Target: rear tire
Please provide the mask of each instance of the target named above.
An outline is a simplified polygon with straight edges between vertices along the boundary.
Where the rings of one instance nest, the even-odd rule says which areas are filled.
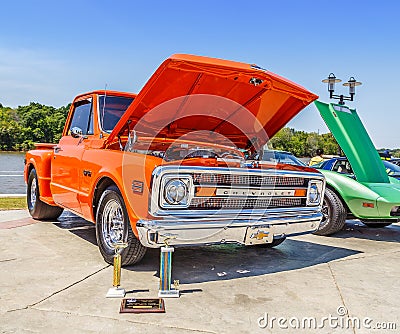
[[[112,243],[121,240],[124,233],[128,234],[127,238],[128,246],[121,252],[122,266],[132,265],[140,261],[145,255],[147,248],[141,244],[132,231],[128,215],[124,201],[119,190],[116,186],[109,186],[103,193],[100,199],[96,215],[96,237],[100,252],[107,263],[112,264],[115,252]]]
[[[52,206],[47,204],[40,200],[40,192],[38,180],[36,170],[33,168],[30,173],[28,178],[27,189],[27,204],[29,212],[32,217],[37,220],[55,220],[63,213],[63,209],[57,206]]]
[[[330,235],[339,231],[344,227],[346,219],[347,214],[346,209],[343,203],[337,194],[330,189],[326,188],[324,197],[322,210],[323,218],[320,224],[319,229],[313,234],[325,236]]]

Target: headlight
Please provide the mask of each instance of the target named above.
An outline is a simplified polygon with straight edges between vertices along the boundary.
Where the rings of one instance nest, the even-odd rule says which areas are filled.
[[[323,194],[323,182],[321,181],[311,180],[309,183],[308,187],[307,196],[307,205],[314,206],[319,205],[321,201]]]
[[[175,179],[168,182],[165,187],[165,191],[164,195],[166,200],[169,204],[181,204],[184,199],[187,198],[188,190],[186,184],[182,181],[178,179]]]
[[[161,206],[165,208],[186,208],[189,204],[189,198],[191,186],[191,179],[186,177],[180,177],[178,175],[174,176],[166,176],[162,182],[163,188],[161,199]]]

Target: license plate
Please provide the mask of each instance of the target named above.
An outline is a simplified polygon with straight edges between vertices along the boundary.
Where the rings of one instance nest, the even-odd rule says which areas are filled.
[[[258,226],[256,227],[248,227],[246,232],[245,241],[245,245],[252,245],[270,243],[273,241],[273,234],[270,228],[266,226]]]

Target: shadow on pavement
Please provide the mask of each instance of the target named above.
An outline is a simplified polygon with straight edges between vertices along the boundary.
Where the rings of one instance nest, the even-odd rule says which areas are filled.
[[[57,221],[52,224],[62,229],[68,230],[73,234],[97,246],[95,227],[93,223],[85,220],[67,211],[59,217]]]
[[[281,245],[273,249],[269,249],[254,247],[248,247],[232,244],[197,247],[176,247],[173,257],[173,277],[180,280],[182,284],[207,282],[221,280],[227,280],[245,277],[256,276],[298,269],[350,256],[361,252],[348,249],[328,246],[302,241],[288,239]],[[158,269],[160,252],[156,249],[149,249],[144,259],[137,265],[125,268],[134,271],[158,271],[155,275],[159,277]]]
[[[397,223],[386,227],[376,228],[369,227],[365,225],[361,222],[357,220],[347,220],[344,228],[340,231],[329,237],[332,238],[351,238],[364,239],[376,241],[395,242],[400,243],[400,227]]]
[[[173,278],[179,279],[182,284],[234,279],[244,277],[256,276],[299,269],[361,253],[355,250],[318,244],[304,241],[288,239],[276,248],[271,249],[256,247],[248,247],[232,244],[192,247],[176,247],[173,256]],[[57,227],[67,230],[77,236],[97,246],[94,224],[67,212],[60,217],[58,221],[53,223]],[[144,259],[138,264],[124,268],[133,271],[155,272],[158,277],[160,251],[156,249],[148,249]],[[354,231],[344,231],[335,236],[345,235],[354,236]]]

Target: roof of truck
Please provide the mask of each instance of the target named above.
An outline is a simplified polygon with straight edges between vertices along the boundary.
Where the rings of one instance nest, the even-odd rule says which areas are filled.
[[[88,95],[98,94],[99,95],[106,95],[121,96],[125,96],[134,98],[138,95],[137,94],[126,92],[117,91],[109,90],[96,90],[92,91],[80,94],[75,97],[75,100],[77,100]]]

